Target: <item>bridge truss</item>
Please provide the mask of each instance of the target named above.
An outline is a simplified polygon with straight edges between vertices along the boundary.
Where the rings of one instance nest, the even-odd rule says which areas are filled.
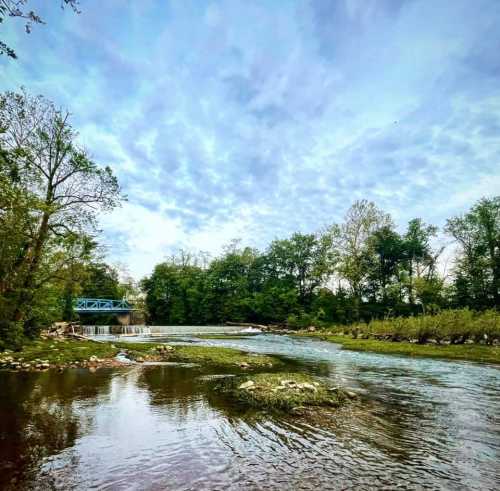
[[[101,299],[89,298],[77,298],[74,307],[74,311],[78,313],[128,313],[133,311],[132,305],[127,301],[123,300]]]

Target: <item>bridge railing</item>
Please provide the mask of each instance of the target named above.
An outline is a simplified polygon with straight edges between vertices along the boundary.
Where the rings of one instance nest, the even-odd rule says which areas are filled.
[[[84,298],[77,298],[74,305],[74,310],[82,312],[92,312],[129,311],[133,310],[131,304],[127,301],[123,299],[121,300],[106,299]]]

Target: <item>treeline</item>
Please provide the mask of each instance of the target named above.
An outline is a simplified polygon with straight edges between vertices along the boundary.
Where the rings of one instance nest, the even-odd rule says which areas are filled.
[[[434,246],[439,229],[417,218],[410,221],[402,233],[398,232],[391,217],[372,203],[364,200],[355,202],[346,214],[343,221],[315,234],[296,233],[287,239],[273,241],[265,251],[240,247],[236,242],[227,247],[221,256],[211,260],[206,257],[183,252],[156,266],[152,275],[142,281],[150,321],[155,324],[201,324],[231,321],[266,323],[286,323],[294,328],[333,323],[346,324],[362,321],[439,312],[443,309],[468,307],[473,310],[498,309],[500,282],[500,197],[482,199],[465,214],[448,219],[444,233],[453,240],[457,250],[451,273],[445,278],[438,263],[444,248]]]
[[[116,207],[121,199],[118,182],[108,167],[102,167],[93,162],[86,151],[77,144],[77,134],[71,125],[69,113],[56,108],[54,104],[40,96],[34,97],[24,91],[20,93],[6,92],[0,96],[0,348],[20,346],[25,338],[36,335],[39,329],[54,321],[72,317],[72,303],[74,296],[82,294],[108,294],[113,298],[120,294],[117,273],[102,262],[102,255],[95,239],[97,213]]]

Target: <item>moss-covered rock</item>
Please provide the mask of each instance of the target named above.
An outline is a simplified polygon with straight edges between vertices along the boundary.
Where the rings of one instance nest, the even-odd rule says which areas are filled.
[[[257,408],[287,411],[293,411],[299,408],[315,406],[337,407],[356,395],[336,387],[331,387],[309,375],[296,373],[260,373],[255,375],[228,379],[219,384],[219,389],[238,401]]]

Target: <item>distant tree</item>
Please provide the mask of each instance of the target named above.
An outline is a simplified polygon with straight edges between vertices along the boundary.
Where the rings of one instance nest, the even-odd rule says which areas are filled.
[[[373,258],[372,272],[371,277],[373,283],[375,295],[380,292],[380,301],[386,305],[388,298],[388,286],[396,281],[398,277],[399,269],[404,258],[404,242],[400,235],[389,226],[384,226],[377,230],[368,238],[367,243],[368,255]]]
[[[343,223],[333,229],[334,241],[336,248],[339,252],[339,260],[336,268],[337,274],[348,283],[358,311],[362,298],[367,279],[370,273],[370,262],[369,239],[376,231],[386,227],[393,227],[391,216],[382,211],[372,202],[365,200],[360,200],[355,202],[347,212]]]
[[[178,325],[189,324],[193,325],[204,324],[213,320],[214,312],[206,306],[209,300],[209,293],[206,289],[207,279],[207,272],[199,266],[197,256],[188,254],[183,251],[181,253],[170,258],[166,261],[155,266],[153,273],[141,281],[141,286],[145,294],[145,303],[152,323],[163,325]]]
[[[90,263],[85,269],[86,277],[84,281],[82,282],[80,294],[83,297],[91,298],[114,299],[120,299],[122,295],[118,273],[116,269],[105,263]]]
[[[321,235],[295,233],[288,239],[276,240],[271,243],[266,256],[273,275],[297,290],[300,303],[304,308],[308,305],[316,288],[320,287],[333,271],[335,261],[331,235],[329,233]]]
[[[0,0],[0,24],[2,24],[9,18],[14,18],[23,19],[25,22],[24,28],[26,33],[30,33],[34,24],[45,24],[42,18],[35,12],[27,7],[29,0]],[[4,41],[0,40],[0,55],[5,55],[16,60],[17,56],[13,48],[7,45]],[[57,0],[63,10],[65,6],[69,7],[76,13],[80,13],[78,9],[79,1],[77,0]]]
[[[422,277],[425,272],[427,272],[427,279],[430,279],[434,271],[433,270],[437,258],[431,247],[431,239],[436,236],[438,228],[432,225],[426,225],[421,219],[417,218],[412,220],[408,223],[407,231],[403,237],[404,241],[403,245],[406,258],[406,269],[408,273],[407,289],[409,302],[412,306],[415,302],[414,281],[415,277]]]
[[[473,308],[500,307],[500,196],[489,198],[484,198],[474,205],[468,213],[448,220],[446,230],[457,242],[459,246],[459,254],[455,266],[455,283],[457,299]]]

